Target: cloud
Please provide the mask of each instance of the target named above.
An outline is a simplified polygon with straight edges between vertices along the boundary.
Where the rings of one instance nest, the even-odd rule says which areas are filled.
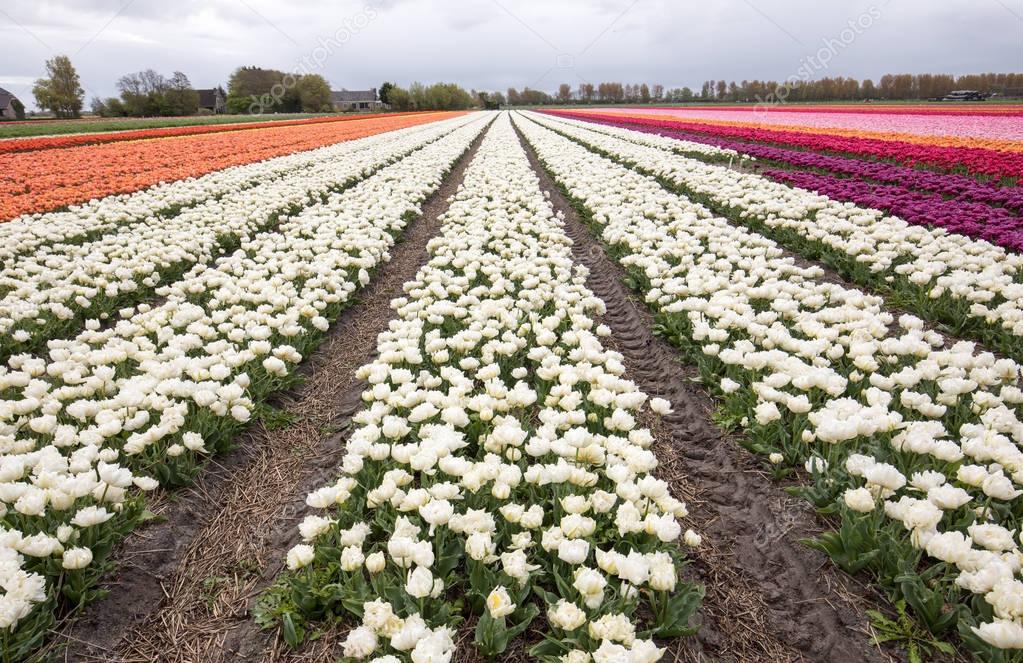
[[[819,74],[875,78],[886,72],[935,72],[1006,71],[1023,61],[1022,19],[1006,3],[971,0],[851,0],[823,3],[806,0],[718,0],[711,2],[660,0],[304,0],[298,3],[269,0],[40,0],[4,9],[0,21],[7,56],[0,60],[0,78],[35,78],[53,53],[71,54],[86,88],[105,96],[115,93],[114,81],[126,72],[150,67],[165,73],[182,70],[200,87],[224,84],[235,67],[250,64],[294,70],[325,39],[346,29],[354,17],[371,14],[374,18],[347,36],[318,69],[336,87],[359,88],[390,80],[400,82],[446,80],[481,89],[531,86],[554,90],[560,82],[615,80],[698,87],[704,79],[785,79],[828,39],[838,38],[851,20],[877,7],[882,15]]]

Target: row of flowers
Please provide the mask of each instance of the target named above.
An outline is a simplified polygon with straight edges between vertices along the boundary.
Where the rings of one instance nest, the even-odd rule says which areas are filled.
[[[816,114],[908,115],[941,116],[951,116],[968,115],[981,117],[988,116],[1023,117],[1023,107],[1019,104],[1006,104],[964,103],[960,102],[955,104],[937,105],[933,104],[873,103],[866,105],[848,105],[804,103],[785,105],[744,105],[740,104],[714,107],[718,111],[736,111],[743,112],[754,111],[760,114],[769,114],[778,112]]]
[[[913,224],[933,226],[975,238],[983,239],[1009,250],[1023,252],[1023,216],[1005,209],[981,203],[946,200],[940,194],[915,191],[901,184],[880,185],[855,179],[841,178],[826,174],[769,169],[762,173],[765,177],[840,200],[884,211]],[[1023,193],[1017,191],[1017,196],[1023,197]]]
[[[261,234],[242,242],[238,250],[210,265],[198,265],[176,283],[159,288],[162,304],[140,306],[134,315],[102,330],[86,329],[73,339],[50,341],[47,356],[14,355],[0,371],[0,509],[2,513],[0,625],[3,660],[21,660],[43,640],[55,608],[71,609],[93,597],[111,547],[145,517],[143,491],[190,481],[207,455],[223,450],[259,408],[266,395],[292,383],[294,368],[324,337],[332,321],[383,261],[399,233],[487,124],[485,115],[474,120],[343,192],[334,194],[281,222],[277,232]]]
[[[621,121],[625,120],[631,124],[769,144],[792,148],[885,160],[912,166],[921,166],[946,172],[980,175],[997,179],[1008,178],[1013,180],[1023,176],[1023,153],[973,147],[924,145],[892,140],[828,135],[815,133],[692,122],[675,119],[615,115],[611,114],[558,111],[563,116]]]
[[[939,145],[974,145],[988,141],[993,146],[1004,142],[1023,141],[1023,125],[1020,121],[1020,113],[982,114],[963,112],[952,114],[890,113],[848,113],[839,108],[829,112],[795,110],[792,105],[766,110],[718,107],[646,108],[623,111],[607,110],[616,114],[650,116],[662,115],[674,119],[715,124],[727,124],[839,135],[861,135],[875,137],[909,138]]]
[[[0,264],[7,266],[34,255],[48,245],[60,243],[81,244],[115,231],[120,226],[140,222],[152,217],[169,217],[196,205],[248,189],[297,169],[311,166],[319,161],[324,151],[343,146],[343,142],[214,171],[200,176],[165,182],[130,193],[100,197],[56,211],[27,214],[0,224]],[[381,132],[352,141],[362,141],[388,132]]]
[[[310,118],[248,122],[203,124],[180,126],[83,133],[0,140],[0,154],[64,148],[103,143],[119,142],[189,135],[220,133],[252,129],[274,128],[334,122],[356,121],[366,118],[359,116],[326,116]],[[409,113],[382,113],[373,115],[374,119],[406,115]]]
[[[53,210],[114,194],[131,192],[159,183],[198,176],[228,167],[266,159],[454,116],[450,113],[427,113],[381,118],[367,118],[356,121],[255,129],[245,131],[106,144],[0,155],[0,221],[31,213]]]
[[[533,659],[571,663],[645,663],[659,660],[663,652],[652,639],[690,634],[689,619],[698,606],[703,591],[678,579],[682,556],[677,540],[699,546],[698,534],[680,528],[687,509],[653,473],[657,466],[649,430],[636,423],[644,409],[668,414],[668,401],[649,398],[623,376],[622,355],[605,348],[600,339],[611,331],[594,320],[605,307],[585,286],[586,270],[572,262],[571,243],[544,194],[505,113],[486,135],[443,219],[441,234],[429,243],[431,257],[392,305],[397,316],[378,338],[379,357],[358,372],[368,382],[337,480],[310,493],[305,502],[314,510],[298,527],[303,541],[287,554],[288,571],[257,603],[257,619],[266,626],[281,625],[286,640],[297,645],[313,621],[344,615],[357,621],[342,645],[346,659],[445,663],[453,657],[455,628],[464,621],[476,621],[474,644],[488,659],[501,655],[515,637],[530,628]]]
[[[732,150],[780,167],[804,169],[822,173],[842,175],[869,181],[900,185],[908,190],[931,191],[954,201],[981,203],[997,207],[1003,207],[1014,212],[1023,212],[1023,188],[1002,186],[964,175],[928,171],[890,163],[816,153],[681,131],[635,125],[623,119],[616,122],[592,119],[594,123],[626,127],[638,132],[651,133],[692,143],[706,144],[726,150]]]
[[[778,467],[804,465],[810,478],[800,493],[841,521],[841,527],[814,542],[846,570],[872,572],[894,601],[905,601],[934,636],[945,637],[958,628],[962,640],[984,660],[1020,660],[1011,650],[1023,648],[1023,583],[1018,578],[1023,557],[1017,536],[1023,523],[1023,450],[1023,392],[1020,388],[1020,365],[960,342],[947,348],[946,339],[909,314],[896,319],[881,308],[881,299],[823,281],[820,268],[799,266],[769,239],[715,217],[701,205],[664,191],[657,181],[618,164],[533,121],[519,116],[515,119],[547,169],[574,200],[656,312],[660,328],[699,368],[704,381],[722,400],[722,417],[746,428],[748,445]]]
[[[535,115],[536,120],[661,179],[666,186],[702,202],[739,223],[769,235],[811,259],[819,258],[854,282],[894,294],[899,305],[954,328],[958,334],[971,335],[1018,359],[1023,357],[1023,257],[986,242],[932,228],[912,225],[878,211],[842,203],[821,195],[768,180],[762,176],[688,158],[666,149],[649,146],[650,136],[627,130]]]
[[[15,353],[41,349],[46,341],[80,329],[87,318],[95,327],[119,310],[147,300],[158,286],[176,280],[196,263],[206,263],[235,249],[242,241],[272,227],[276,221],[367,177],[373,172],[440,137],[466,121],[463,117],[347,142],[318,150],[301,158],[285,157],[248,168],[245,181],[259,182],[251,187],[238,188],[171,215],[153,215],[119,226],[91,241],[48,244],[0,269],[0,363]],[[128,309],[120,314],[127,318],[135,311]],[[47,223],[45,215],[35,223]]]

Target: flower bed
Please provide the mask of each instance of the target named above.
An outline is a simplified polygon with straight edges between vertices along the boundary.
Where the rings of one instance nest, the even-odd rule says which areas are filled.
[[[1023,257],[985,242],[908,223],[877,211],[840,203],[818,194],[776,183],[763,177],[689,159],[668,150],[647,146],[649,136],[632,143],[630,130],[597,127],[598,132],[583,123],[532,115],[536,120],[660,178],[668,186],[704,202],[737,222],[767,233],[809,258],[820,258],[854,282],[892,293],[898,303],[925,317],[948,324],[959,333],[968,334],[1017,359],[1023,358]]]
[[[1023,217],[1002,208],[995,208],[982,203],[950,201],[938,194],[918,192],[901,185],[881,185],[823,174],[770,169],[761,174],[767,178],[821,194],[836,200],[852,202],[865,207],[882,210],[913,224],[937,227],[973,238],[983,239],[1009,250],[1023,252]]]
[[[704,381],[722,401],[722,418],[745,426],[749,446],[778,466],[804,466],[811,480],[799,493],[841,522],[839,530],[825,534],[814,542],[848,572],[870,572],[895,601],[903,601],[937,639],[957,633],[982,660],[1018,661],[1023,642],[1023,614],[1019,613],[1021,549],[1015,537],[1023,516],[1023,450],[1023,400],[1019,365],[961,342],[948,348],[943,337],[909,315],[895,318],[881,308],[881,300],[822,280],[819,268],[798,266],[769,239],[715,217],[706,208],[664,190],[655,180],[619,165],[521,115],[515,120],[552,176],[574,200],[653,308],[663,331],[700,370]]]
[[[286,158],[294,167],[282,169],[280,163],[264,162],[266,177],[248,173],[259,184],[234,190],[172,215],[154,215],[118,227],[90,242],[49,244],[0,270],[0,363],[15,353],[41,350],[46,341],[79,330],[87,318],[95,324],[124,308],[146,300],[159,285],[174,281],[195,264],[204,263],[237,247],[242,240],[269,229],[280,219],[371,175],[374,171],[441,137],[467,121],[464,117],[350,141],[316,151],[299,159]],[[47,224],[45,215],[36,222]]]
[[[73,134],[74,135],[44,136],[18,139],[0,140],[0,154],[75,147],[86,145],[191,135],[231,132],[252,129],[277,128],[315,124],[366,120],[367,116],[327,116],[290,120],[187,125],[158,128]],[[401,117],[412,113],[378,113],[368,119],[378,120],[391,117]]]
[[[637,132],[650,133],[686,142],[685,152],[690,155],[711,158],[715,156],[712,152],[691,150],[691,144],[703,144],[738,153],[779,166],[810,170],[823,173],[841,175],[890,184],[899,184],[907,190],[931,191],[960,202],[972,202],[1005,208],[1014,212],[1023,212],[1023,187],[1000,186],[989,182],[981,182],[969,176],[928,171],[889,163],[821,154],[728,139],[687,132],[630,125],[629,129]],[[621,127],[629,125],[627,121],[589,120],[595,123]],[[981,212],[980,218],[984,218],[987,212]]]
[[[350,122],[320,123],[279,128],[262,128],[245,131],[107,144],[0,155],[0,221],[24,214],[57,209],[114,194],[130,192],[159,183],[199,176],[213,171],[397,129],[451,117],[453,113],[429,113]]]
[[[843,108],[831,107],[831,112],[796,110],[796,106],[778,106],[771,108],[706,107],[702,108],[635,108],[627,110],[599,109],[595,111],[629,116],[653,117],[711,124],[729,124],[737,126],[769,128],[839,135],[860,133],[867,136],[883,135],[908,137],[912,139],[927,139],[939,144],[953,141],[967,145],[985,141],[1010,143],[1023,140],[1023,114],[1017,110],[1000,113],[981,114],[963,111],[956,113],[905,113],[879,112],[865,113],[845,112]]]
[[[206,456],[224,450],[267,395],[291,383],[294,366],[322,340],[331,323],[387,255],[396,237],[487,123],[484,115],[473,121],[341,193],[334,193],[280,224],[279,230],[244,240],[237,251],[211,265],[198,265],[180,280],[156,291],[166,301],[154,307],[140,305],[135,314],[105,329],[86,329],[74,339],[51,341],[46,357],[15,356],[0,371],[0,438],[5,446],[0,462],[0,498],[3,504],[4,536],[0,538],[3,646],[3,660],[22,660],[44,639],[58,604],[64,612],[92,599],[112,546],[146,516],[141,491],[190,481]]]
[[[559,115],[584,119],[598,119],[627,122],[632,125],[695,133],[711,136],[778,145],[784,147],[853,155],[873,159],[884,159],[911,166],[924,166],[948,172],[1016,179],[1023,176],[1023,154],[1017,151],[1009,152],[970,146],[943,146],[911,143],[903,141],[847,136],[836,136],[813,133],[746,127],[742,127],[646,117],[627,116],[596,113],[557,111]]]
[[[604,306],[585,286],[585,270],[572,262],[570,244],[504,114],[487,134],[443,220],[442,234],[430,242],[431,258],[393,305],[398,316],[378,339],[379,358],[358,373],[369,382],[347,449],[340,478],[308,495],[307,504],[317,510],[298,527],[304,541],[287,553],[289,571],[260,601],[256,613],[263,625],[282,624],[285,638],[296,645],[312,621],[343,615],[360,621],[343,642],[343,655],[354,660],[447,662],[455,649],[453,626],[478,615],[474,644],[485,657],[499,656],[513,639],[528,628],[544,637],[530,652],[541,661],[657,661],[663,652],[651,639],[691,633],[688,622],[703,592],[679,579],[682,505],[652,473],[657,465],[650,432],[635,422],[641,408],[668,413],[667,402],[647,399],[624,374],[620,355],[603,347],[599,338],[611,332],[594,321]],[[684,539],[695,546],[700,537],[689,532]]]

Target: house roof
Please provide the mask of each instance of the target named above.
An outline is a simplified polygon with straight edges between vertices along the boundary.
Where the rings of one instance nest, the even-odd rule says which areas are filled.
[[[331,92],[333,103],[360,102],[373,102],[377,101],[377,91],[374,87],[373,89],[361,91],[355,90],[343,90]]]
[[[199,106],[205,108],[211,108],[215,106],[217,95],[217,91],[216,87],[211,89],[200,89],[196,90],[199,96]]]
[[[17,98],[14,94],[0,87],[0,108],[4,108],[10,105],[11,101]]]

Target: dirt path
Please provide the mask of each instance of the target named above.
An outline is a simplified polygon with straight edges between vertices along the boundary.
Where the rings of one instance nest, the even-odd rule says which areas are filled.
[[[286,552],[297,540],[296,526],[305,514],[305,494],[333,477],[342,456],[348,420],[361,406],[362,382],[355,380],[355,371],[374,356],[377,334],[385,328],[392,313],[389,305],[427,258],[426,244],[441,227],[437,217],[444,212],[482,138],[482,134],[424,206],[422,216],[411,224],[391,252],[392,258],[333,326],[329,337],[300,369],[307,381],[292,392],[280,396],[273,405],[288,413],[291,424],[271,429],[259,422],[242,437],[236,450],[213,461],[194,486],[162,500],[157,510],[165,520],[130,535],[118,556],[121,562],[107,584],[111,595],[93,605],[58,638],[68,643],[67,661],[203,662],[263,660],[274,647],[273,636],[258,631],[249,614],[252,601],[279,573]]]
[[[703,546],[691,554],[690,577],[706,585],[700,634],[672,647],[667,657],[675,660],[720,661],[886,661],[892,658],[871,644],[864,610],[873,606],[873,594],[833,567],[825,556],[804,546],[798,540],[822,531],[822,524],[809,505],[788,495],[759,469],[762,463],[711,422],[712,402],[707,393],[692,383],[697,371],[680,363],[678,350],[652,334],[653,316],[642,302],[634,300],[624,283],[622,271],[605,253],[524,142],[531,161],[555,207],[564,214],[576,261],[591,269],[587,285],[608,306],[603,322],[613,329],[609,344],[624,355],[628,374],[648,395],[668,398],[675,411],[654,427],[661,474],[690,506],[689,525],[704,536]]]

